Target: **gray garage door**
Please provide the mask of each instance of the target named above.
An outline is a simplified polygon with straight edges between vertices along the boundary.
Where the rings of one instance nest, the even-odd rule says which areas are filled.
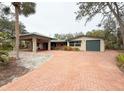
[[[100,51],[100,40],[86,40],[86,50],[89,51]]]

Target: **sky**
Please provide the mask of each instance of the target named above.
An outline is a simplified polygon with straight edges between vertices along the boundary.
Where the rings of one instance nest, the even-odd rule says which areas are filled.
[[[34,15],[30,15],[29,17],[20,16],[20,21],[26,26],[26,30],[29,32],[36,32],[40,34],[53,37],[55,33],[61,34],[72,33],[81,32],[85,33],[94,29],[100,29],[97,26],[100,21],[101,17],[99,15],[93,18],[93,20],[88,23],[87,24],[86,26],[84,25],[86,20],[86,18],[84,18],[80,21],[75,20],[76,16],[75,12],[78,10],[78,6],[73,2],[37,2],[36,5],[36,13]]]

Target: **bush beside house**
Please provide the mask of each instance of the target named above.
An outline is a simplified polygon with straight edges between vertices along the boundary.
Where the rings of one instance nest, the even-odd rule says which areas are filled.
[[[10,62],[10,58],[8,53],[4,51],[0,51],[0,65],[6,65]]]
[[[70,51],[80,51],[80,49],[78,48],[73,48],[69,46],[65,46],[61,47],[56,47],[55,50],[59,50]]]
[[[121,69],[120,70],[124,72],[124,54],[119,54],[117,57],[117,64],[116,62],[117,66]]]

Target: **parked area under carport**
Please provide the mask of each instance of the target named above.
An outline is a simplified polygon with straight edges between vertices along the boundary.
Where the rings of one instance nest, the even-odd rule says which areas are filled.
[[[50,40],[52,38],[44,36],[36,33],[32,33],[30,34],[24,34],[20,35],[20,49],[23,50],[27,51],[31,51],[35,52],[45,50],[50,50],[51,49],[51,45]]]
[[[124,73],[121,72],[116,65],[116,61],[115,57],[119,54],[117,51],[113,51],[97,52],[76,52],[68,51],[70,52],[64,51],[47,51],[43,52],[38,52],[38,55],[43,54],[52,54],[53,56],[49,61],[44,63],[34,70],[12,82],[0,88],[0,90],[124,90]],[[25,54],[29,53],[30,54],[32,52],[25,52],[27,53]],[[26,53],[24,52],[22,52],[22,53]]]

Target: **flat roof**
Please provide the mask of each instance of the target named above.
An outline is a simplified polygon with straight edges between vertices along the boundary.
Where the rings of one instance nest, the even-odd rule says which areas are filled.
[[[66,40],[51,40],[51,42],[66,42]]]
[[[51,39],[51,42],[66,42],[67,40],[71,40],[76,39],[82,37],[94,38],[103,39],[102,37],[98,37],[92,36],[82,35],[71,38],[63,40],[59,39],[52,38],[38,33],[31,33],[27,34],[20,34],[20,37],[31,36],[37,36],[46,38]]]
[[[67,39],[70,40],[76,39],[82,37],[94,38],[103,39],[103,37],[99,37],[91,36],[83,35],[78,36],[71,38]]]

